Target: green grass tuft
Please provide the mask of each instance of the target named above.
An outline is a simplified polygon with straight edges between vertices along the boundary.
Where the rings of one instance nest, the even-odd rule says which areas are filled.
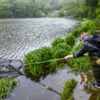
[[[76,40],[75,36],[71,35],[68,35],[65,39],[66,43],[71,46],[73,46],[74,45]]]
[[[19,84],[19,81],[16,79],[11,78],[13,77],[10,77],[6,78],[2,78],[0,81],[0,98],[5,98],[6,96],[11,94],[10,90],[11,92],[11,89],[13,89],[15,85]]]
[[[72,96],[73,90],[75,87],[77,83],[75,80],[76,79],[72,79],[67,81],[66,81],[65,85],[62,91],[62,95],[61,96],[62,100],[72,100],[73,97]]]
[[[53,48],[60,43],[65,43],[65,40],[60,37],[59,37],[55,39],[51,44]]]

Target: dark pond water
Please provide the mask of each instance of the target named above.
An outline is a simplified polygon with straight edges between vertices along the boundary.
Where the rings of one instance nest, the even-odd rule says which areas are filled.
[[[73,19],[63,18],[29,18],[31,19],[25,18],[27,19],[0,19],[0,56],[1,58],[14,59],[19,59],[23,60],[25,54],[26,54],[30,51],[37,49],[44,46],[51,46],[51,42],[58,37],[62,37],[63,38],[72,33],[70,32],[78,26],[79,26],[81,21]],[[21,84],[21,86],[17,87],[14,88],[12,92],[14,93],[7,98],[10,100],[61,100],[60,95],[62,90],[64,86],[66,81],[73,78],[79,82],[74,90],[73,97],[74,95],[75,100],[95,100],[96,97],[98,93],[98,90],[97,90],[90,85],[94,80],[94,79],[93,75],[86,75],[83,73],[76,73],[72,72],[69,70],[67,65],[64,65],[62,69],[58,70],[55,72],[45,73],[45,75],[38,77],[29,76],[25,75],[21,75],[14,73],[13,74],[7,73],[6,74],[4,73],[0,74],[2,77],[6,75],[8,76],[10,75],[14,76],[18,78]],[[47,85],[50,84],[52,85],[52,90],[50,90],[46,89],[46,85]]]

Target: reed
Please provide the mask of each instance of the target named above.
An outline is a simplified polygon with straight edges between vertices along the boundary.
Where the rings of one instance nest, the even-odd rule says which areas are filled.
[[[73,79],[66,81],[65,86],[63,88],[61,98],[63,100],[73,100],[72,93],[73,93],[73,89],[74,89],[77,83],[78,82],[74,79]]]
[[[13,79],[11,76],[7,78],[2,78],[0,81],[0,98],[5,98],[6,96],[11,94],[11,90],[13,89],[15,85],[19,84],[19,81],[17,79]]]

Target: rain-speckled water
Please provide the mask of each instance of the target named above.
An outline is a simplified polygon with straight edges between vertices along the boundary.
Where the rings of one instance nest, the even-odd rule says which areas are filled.
[[[28,18],[24,19],[0,19],[0,57],[14,59],[19,59],[23,60],[24,56],[24,54],[26,54],[30,51],[37,49],[44,46],[51,46],[51,42],[58,37],[60,37],[64,38],[69,34],[71,34],[71,31],[76,28],[75,27],[79,26],[81,21],[73,19],[63,18]],[[90,84],[91,84],[93,80],[94,80],[93,75],[86,75],[83,73],[77,74],[68,70],[67,67],[69,66],[65,65],[61,70],[57,70],[56,72],[45,73],[45,75],[38,77],[29,76],[25,75],[20,75],[17,77],[22,85],[13,89],[13,94],[8,97],[9,100],[61,100],[60,94],[66,81],[73,78],[79,82],[74,90],[73,95],[75,99],[76,100],[95,100],[96,96],[97,96],[98,92],[95,88],[92,88]],[[50,90],[46,89],[45,85],[48,85],[46,84],[51,84],[53,90]]]
[[[0,57],[9,58],[16,58],[23,59],[24,55],[25,54],[30,51],[38,48],[44,46],[50,46],[51,43],[55,38],[60,37],[65,38],[65,36],[67,36],[75,26],[77,26],[80,21],[79,21],[72,19],[60,18],[36,18],[32,19],[0,19]]]

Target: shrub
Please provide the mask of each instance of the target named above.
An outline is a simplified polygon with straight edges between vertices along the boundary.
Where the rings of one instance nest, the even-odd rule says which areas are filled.
[[[84,32],[84,30],[87,31],[90,29],[93,30],[97,29],[96,24],[97,23],[91,20],[84,19],[84,21],[82,23],[82,28]]]
[[[72,79],[68,81],[67,80],[64,87],[62,91],[62,95],[61,96],[62,100],[72,100],[72,96],[73,90],[75,87],[77,83],[75,80],[76,79]]]
[[[64,43],[65,41],[65,40],[59,37],[55,39],[51,44],[53,48],[60,43]]]
[[[68,35],[65,39],[66,43],[71,46],[73,46],[75,44],[75,40],[76,40],[75,36],[71,35]]]
[[[60,9],[59,14],[58,12],[58,17],[60,17],[64,16],[64,9]]]

